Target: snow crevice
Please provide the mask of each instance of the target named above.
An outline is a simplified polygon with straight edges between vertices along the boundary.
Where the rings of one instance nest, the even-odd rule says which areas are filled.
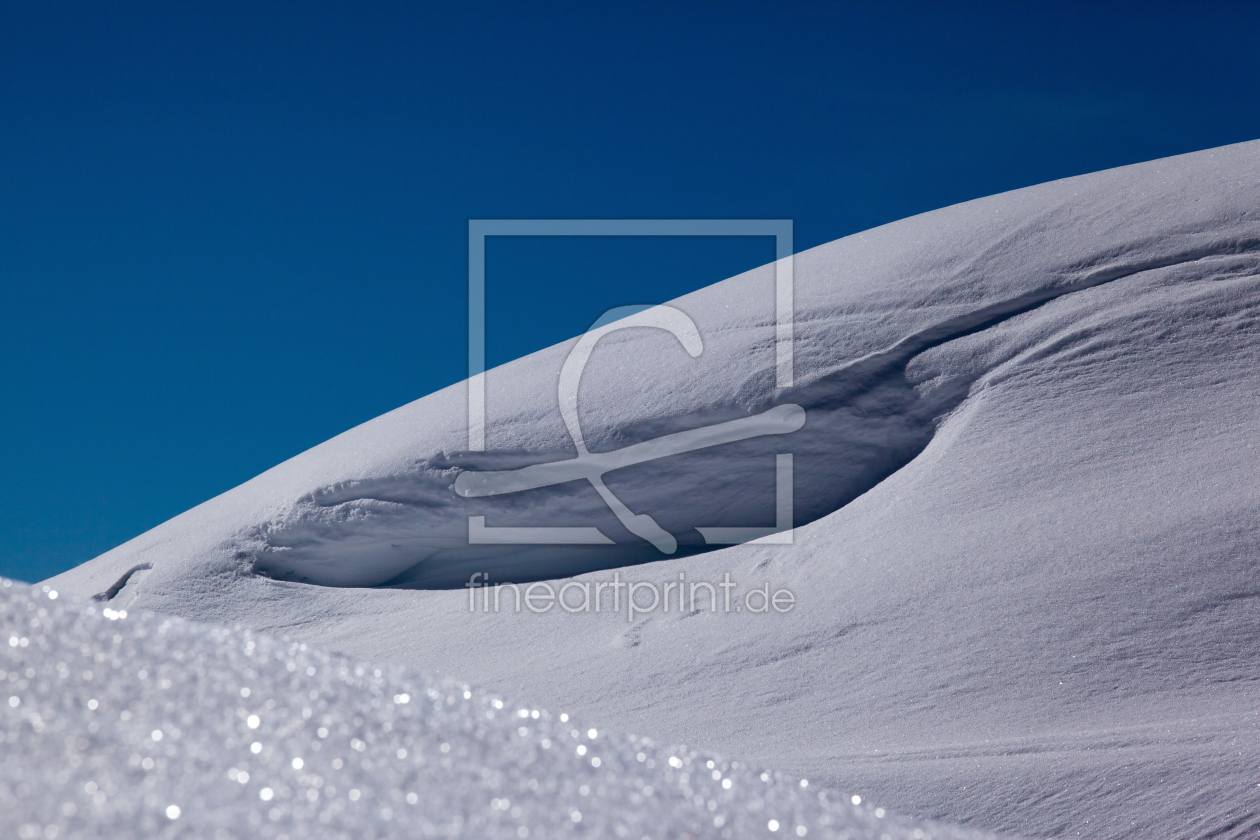
[[[607,473],[606,483],[632,511],[648,513],[678,540],[677,557],[722,547],[706,544],[697,526],[773,526],[775,453],[790,451],[794,458],[794,526],[804,525],[839,510],[910,463],[931,442],[940,420],[958,407],[989,368],[941,379],[928,388],[907,375],[907,365],[925,351],[985,331],[1063,297],[1148,272],[1206,259],[1260,251],[1260,238],[1232,238],[1155,257],[1125,260],[1110,254],[1066,272],[1067,279],[963,313],[906,335],[883,349],[844,363],[782,394],[749,381],[736,406],[713,405],[708,411],[611,429],[619,441],[635,441],[706,426],[791,402],[805,408],[806,426],[789,436],[754,438]],[[578,481],[492,498],[460,498],[451,487],[462,470],[497,469],[563,460],[573,452],[440,452],[419,461],[418,471],[340,483],[309,493],[280,521],[268,524],[261,532],[266,548],[255,556],[254,569],[272,578],[321,585],[414,588],[458,588],[479,572],[497,582],[529,582],[656,561],[666,556],[624,529],[588,484]],[[469,545],[469,518],[478,516],[489,526],[568,527],[594,524],[614,545]]]

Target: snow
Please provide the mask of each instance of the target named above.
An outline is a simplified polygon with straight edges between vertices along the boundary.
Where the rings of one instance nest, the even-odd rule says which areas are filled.
[[[795,388],[774,389],[773,265],[669,302],[693,323],[704,347],[696,356],[659,328],[609,332],[595,347],[581,377],[578,412],[584,444],[594,456],[796,404],[805,411],[805,426],[606,472],[607,491],[677,540],[672,554],[633,534],[589,479],[496,496],[459,496],[458,476],[575,459],[580,455],[558,403],[563,365],[577,339],[487,373],[487,453],[468,453],[464,384],[428,396],[343,434],[48,583],[80,597],[115,592],[108,604],[289,635],[351,657],[447,675],[664,742],[685,743],[866,795],[896,812],[1029,836],[1232,838],[1260,832],[1260,727],[1257,581],[1260,515],[1260,141],[1057,181],[924,214],[795,255]],[[628,619],[627,610],[470,610],[465,581],[478,572],[496,582],[572,579],[580,584],[734,581],[737,604],[755,586],[794,594],[789,612],[657,610]],[[774,525],[776,457],[792,454],[795,531],[790,545],[748,544],[705,552],[700,528]],[[612,545],[470,545],[470,516],[490,527],[596,528]]]
[[[303,643],[80,602],[6,580],[0,583],[0,793],[0,823],[17,838],[96,837],[395,837],[460,836],[506,838],[580,837],[669,837],[980,838],[979,834],[893,817],[881,809],[785,776],[687,749],[602,731],[566,714],[520,705],[452,680],[430,679],[396,666],[380,668],[328,654]]]

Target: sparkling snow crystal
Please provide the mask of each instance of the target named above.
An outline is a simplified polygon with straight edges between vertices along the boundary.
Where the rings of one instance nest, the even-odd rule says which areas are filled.
[[[378,668],[275,637],[58,599],[56,592],[2,581],[0,599],[0,828],[20,838],[197,836],[270,838],[455,836],[521,838],[572,836],[643,838],[694,837],[957,838],[981,835],[889,816],[881,809],[779,774],[601,729],[561,713],[520,706],[458,682],[427,678],[398,667]]]

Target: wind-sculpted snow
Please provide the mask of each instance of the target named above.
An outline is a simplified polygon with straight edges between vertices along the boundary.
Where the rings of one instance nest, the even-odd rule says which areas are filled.
[[[585,351],[590,361],[569,375],[576,419],[563,418],[557,387],[578,340],[546,350],[488,373],[488,452],[468,452],[465,386],[445,389],[348,432],[129,544],[93,570],[125,572],[117,561],[210,558],[282,579],[337,586],[459,587],[479,570],[498,580],[537,580],[655,560],[708,548],[698,528],[774,525],[776,452],[794,454],[794,524],[811,522],[849,503],[922,453],[940,419],[961,404],[978,381],[1018,353],[1017,344],[944,375],[918,379],[909,369],[920,354],[1106,284],[1215,260],[1252,261],[1260,251],[1253,147],[1232,147],[1175,165],[1153,164],[1050,184],[920,216],[794,256],[796,388],[774,388],[773,265],[679,298],[663,311],[681,314],[694,344],[685,351],[666,331],[644,327],[614,332]],[[596,489],[580,480],[491,497],[461,495],[459,482],[479,472],[573,460],[578,426],[592,452],[612,453],[662,437],[756,417],[777,404],[804,408],[804,427],[786,436],[761,436],[617,467],[603,481],[629,509],[658,523],[664,542],[632,533]],[[471,545],[469,517],[497,526],[597,528],[607,544],[576,546]]]
[[[14,838],[102,837],[319,838],[427,837],[536,838],[808,837],[893,839],[982,838],[981,834],[890,816],[881,808],[777,773],[592,727],[567,715],[510,703],[466,684],[424,677],[396,667],[377,668],[273,637],[58,600],[56,594],[2,581],[0,589],[0,832]]]
[[[1260,371],[1260,143],[1248,143],[1049,183],[924,214],[795,255],[794,386],[775,390],[774,267],[761,268],[668,303],[694,324],[702,352],[688,351],[686,323],[606,333],[593,348],[575,401],[586,461],[561,410],[561,373],[576,339],[487,373],[486,453],[468,452],[465,386],[451,387],[360,426],[48,583],[107,604],[286,633],[354,657],[449,674],[542,705],[794,772],[838,789],[859,788],[898,812],[1028,836],[1220,840],[1260,835]],[[732,582],[736,609],[489,609],[461,583],[551,579],[575,593],[630,580],[645,586]],[[792,455],[792,544],[751,543],[707,552],[700,528],[776,526],[780,456]],[[803,411],[803,426],[598,472],[610,462],[683,441],[701,427],[748,431],[750,418],[792,416]],[[547,546],[470,545],[475,526],[594,528],[612,544]],[[549,481],[571,468],[576,480],[498,495],[459,495],[482,482]],[[739,611],[744,595],[762,587],[794,596],[785,612]]]
[[[1016,347],[929,380],[908,374],[920,354],[1095,287],[1207,260],[1250,259],[1260,246],[1255,209],[1254,150],[1234,147],[1180,166],[1155,164],[1050,184],[921,216],[795,256],[796,388],[775,391],[774,380],[773,266],[751,272],[671,302],[698,329],[697,345],[687,352],[663,330],[642,328],[610,334],[595,348],[582,376],[576,412],[591,451],[611,452],[667,435],[757,415],[776,405],[795,404],[805,409],[805,426],[787,438],[757,437],[616,469],[604,480],[630,510],[653,517],[685,554],[706,548],[698,527],[774,525],[774,454],[790,450],[795,459],[795,525],[813,521],[847,504],[916,457],[933,437],[938,420],[960,405],[980,378],[1011,359]],[[466,498],[455,491],[465,471],[493,470],[573,459],[574,442],[557,403],[557,379],[574,344],[568,342],[488,373],[488,453],[468,453],[465,387],[452,387],[356,428],[137,540],[93,570],[125,572],[117,561],[210,558],[284,579],[329,585],[461,586],[478,570],[497,580],[534,580],[657,560],[668,555],[624,526],[590,485],[578,480],[504,496]],[[599,529],[612,544],[576,546],[469,545],[469,517],[497,526],[585,526]]]

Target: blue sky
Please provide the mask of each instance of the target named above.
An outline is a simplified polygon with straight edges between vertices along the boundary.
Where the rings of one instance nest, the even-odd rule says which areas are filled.
[[[799,250],[925,210],[1061,177],[1260,137],[1260,4],[633,3],[433,4],[385,2],[83,3],[12,0],[0,6],[0,365],[5,391],[0,433],[0,574],[34,581],[76,565],[360,422],[463,378],[465,365],[468,218],[792,218]],[[488,247],[488,361],[499,364],[580,332],[608,307],[665,300],[772,259],[772,240],[499,240]]]

